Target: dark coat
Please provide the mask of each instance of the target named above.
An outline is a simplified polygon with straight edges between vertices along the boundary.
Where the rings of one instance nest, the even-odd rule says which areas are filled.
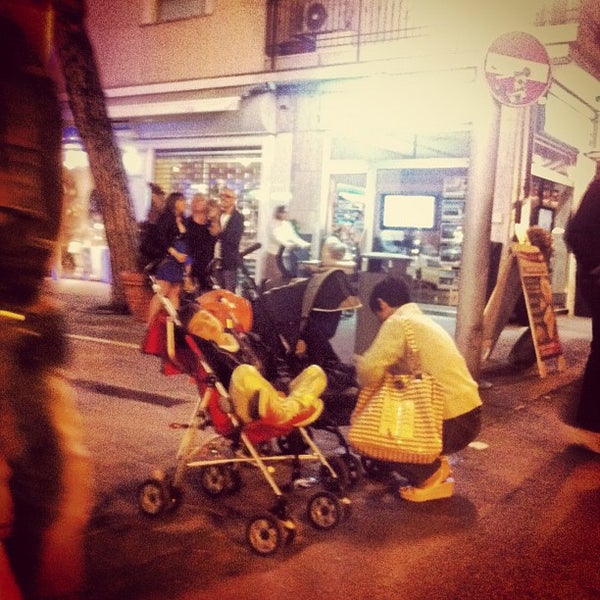
[[[231,271],[236,270],[239,266],[239,248],[244,229],[244,221],[243,216],[239,211],[234,210],[224,228],[218,236],[221,243],[221,265],[223,270]]]
[[[157,224],[147,221],[143,221],[139,226],[140,243],[139,252],[139,267],[142,269],[152,262],[164,258],[165,254],[165,250],[160,237]]]
[[[596,179],[588,187],[577,211],[572,217],[567,226],[564,238],[566,243],[575,256],[583,275],[600,266],[600,179]]]
[[[192,275],[204,284],[206,280],[208,266],[214,257],[214,251],[217,239],[217,236],[212,235],[209,230],[209,225],[196,223],[191,217],[186,222],[188,248],[192,262]]]
[[[176,217],[174,213],[168,210],[164,210],[159,216],[156,225],[156,231],[158,235],[158,244],[162,251],[162,256],[166,255],[169,248],[173,246],[175,242],[181,235],[177,223]]]

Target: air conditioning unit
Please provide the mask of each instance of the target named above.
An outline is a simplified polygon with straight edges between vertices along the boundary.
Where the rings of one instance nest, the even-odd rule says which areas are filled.
[[[299,33],[308,34],[314,34],[346,31],[354,29],[357,16],[358,5],[357,0],[324,0],[317,2],[309,0],[305,3]]]

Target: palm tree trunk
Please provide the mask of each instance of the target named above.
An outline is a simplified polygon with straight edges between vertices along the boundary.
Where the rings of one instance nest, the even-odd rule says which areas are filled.
[[[106,107],[105,97],[100,81],[94,53],[84,25],[85,9],[84,0],[56,0],[55,44],[66,83],[68,98],[75,124],[88,154],[90,167],[99,199],[110,255],[112,275],[112,304],[115,309],[127,308],[124,290],[120,275],[123,271],[137,271],[138,230],[123,164]]]

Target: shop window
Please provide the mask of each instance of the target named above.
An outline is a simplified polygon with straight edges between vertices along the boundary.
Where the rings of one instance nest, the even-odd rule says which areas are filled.
[[[378,196],[374,207],[375,213],[372,251],[393,255],[397,254],[406,258],[404,275],[409,277],[413,301],[431,304],[456,305],[462,249],[467,176],[465,169],[379,169],[377,178]],[[383,258],[380,266],[369,263],[369,269],[384,269],[396,266],[392,259],[388,265]]]
[[[53,268],[57,276],[68,278],[87,279],[109,282],[111,278],[108,249],[99,203],[98,194],[94,188],[93,179],[87,161],[87,157],[83,151],[71,148],[65,151],[63,171],[63,201],[64,207],[59,259]]]

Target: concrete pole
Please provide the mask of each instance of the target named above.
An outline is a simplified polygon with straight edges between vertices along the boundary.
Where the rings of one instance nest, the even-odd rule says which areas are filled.
[[[480,373],[483,335],[483,313],[486,301],[487,277],[489,264],[490,238],[498,147],[498,137],[500,114],[500,107],[488,88],[482,69],[479,69],[476,87],[476,111],[473,121],[470,150],[470,162],[468,176],[463,245],[455,337],[457,345],[464,357],[473,378],[478,381]]]

